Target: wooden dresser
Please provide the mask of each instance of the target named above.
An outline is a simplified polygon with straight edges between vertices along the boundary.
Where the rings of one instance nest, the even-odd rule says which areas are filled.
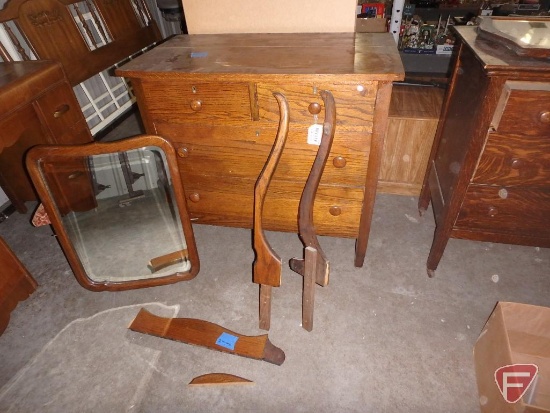
[[[459,53],[445,101],[419,203],[420,213],[426,210],[431,199],[435,215],[436,229],[427,264],[428,274],[432,277],[450,237],[495,242],[550,247],[550,61],[521,57],[504,47],[479,37],[474,26],[455,27]]]
[[[22,213],[26,212],[25,201],[37,200],[37,196],[24,166],[24,157],[27,150],[36,144],[61,144],[84,143],[93,140],[71,86],[67,81],[60,64],[46,61],[27,61],[25,62],[8,62],[0,63],[0,185],[16,209]]]
[[[328,89],[335,97],[337,118],[334,142],[315,200],[314,218],[317,234],[357,238],[355,265],[362,266],[365,255],[384,140],[393,81],[403,79],[404,71],[395,44],[390,34],[344,33],[311,34],[242,34],[177,36],[139,57],[117,70],[117,74],[131,79],[147,132],[168,138],[175,146],[180,157],[180,168],[192,221],[199,223],[252,228],[254,185],[270,153],[277,131],[279,112],[273,92],[281,92],[290,104],[290,131],[284,151],[266,197],[264,212],[264,226],[269,230],[296,232],[299,200],[318,148],[316,144],[308,144],[308,127],[316,123],[322,124],[324,117],[323,102],[318,92]]]

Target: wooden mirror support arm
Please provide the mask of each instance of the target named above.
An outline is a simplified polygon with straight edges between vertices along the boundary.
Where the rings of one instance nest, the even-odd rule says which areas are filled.
[[[247,336],[234,332],[216,324],[203,320],[188,318],[168,318],[157,316],[142,308],[129,326],[130,330],[163,338],[203,347],[244,357],[265,361],[273,364],[280,365],[285,361],[285,353],[269,341],[267,334],[259,336]]]
[[[281,285],[282,262],[279,256],[273,251],[264,234],[262,219],[262,212],[268,188],[283,151],[289,128],[289,108],[285,97],[280,93],[275,92],[274,95],[279,106],[280,116],[279,126],[274,145],[265,165],[256,183],[254,193],[253,243],[254,250],[256,255],[253,265],[253,281],[260,285],[260,328],[267,330],[270,328],[271,298],[271,286],[277,287]]]
[[[306,330],[311,331],[313,320],[313,301],[314,294],[313,290],[315,282],[323,287],[328,284],[330,265],[318,241],[313,220],[314,203],[316,194],[332,145],[335,133],[336,115],[335,102],[332,93],[323,89],[320,93],[325,105],[325,119],[323,125],[323,132],[320,145],[302,194],[300,201],[298,219],[299,235],[304,247],[304,259],[292,258],[289,263],[291,269],[304,277],[303,313],[302,325]],[[315,263],[308,263],[308,260],[315,260]],[[315,274],[305,274],[309,271]]]

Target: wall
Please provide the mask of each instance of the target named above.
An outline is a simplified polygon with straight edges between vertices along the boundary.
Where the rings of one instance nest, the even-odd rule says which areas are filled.
[[[273,32],[277,33],[292,32],[353,32],[355,28],[356,6],[358,0],[254,0],[182,0],[189,34],[214,33],[266,33]]]

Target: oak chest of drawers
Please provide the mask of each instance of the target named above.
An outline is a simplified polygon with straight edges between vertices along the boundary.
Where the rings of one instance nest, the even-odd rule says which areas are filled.
[[[368,236],[393,80],[403,79],[403,69],[391,34],[326,34],[244,34],[176,36],[117,70],[117,74],[131,79],[146,131],[169,139],[177,149],[190,215],[198,223],[250,228],[252,224],[254,185],[269,155],[277,132],[280,111],[272,92],[281,92],[288,101],[290,109],[290,130],[283,154],[267,193],[263,216],[265,229],[296,232],[299,200],[318,148],[308,142],[308,127],[324,121],[324,107],[319,92],[326,88],[335,98],[337,116],[336,131],[329,162],[325,169],[314,204],[314,220],[317,234],[357,238],[356,265],[362,265]]]
[[[36,201],[37,197],[24,165],[25,154],[30,147],[39,144],[69,144],[90,142],[92,138],[81,110],[71,86],[67,81],[60,64],[46,61],[28,61],[24,62],[0,62],[0,185],[12,203],[20,213],[26,212],[25,201]]]
[[[433,275],[443,253],[449,237],[545,247],[550,247],[550,64],[547,60],[522,57],[502,46],[479,37],[474,27],[456,27],[459,40],[459,54],[443,109],[419,203],[420,212],[426,210],[431,199],[436,219],[436,229],[427,265],[429,275]]]

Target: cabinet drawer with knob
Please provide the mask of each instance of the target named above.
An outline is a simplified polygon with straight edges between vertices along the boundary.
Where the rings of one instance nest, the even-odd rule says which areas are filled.
[[[497,109],[491,123],[491,129],[500,133],[508,133],[532,136],[550,135],[550,85],[546,83],[519,81],[507,81],[504,85],[498,104]]]
[[[547,186],[550,181],[550,135],[546,134],[536,136],[514,135],[504,135],[497,133],[490,133],[474,175],[473,182],[477,183],[535,186]]]
[[[252,228],[252,217],[255,180],[246,179],[197,175],[187,175],[185,186],[187,205],[194,223],[210,224],[215,222],[222,225]],[[359,187],[340,187],[328,185],[320,185],[316,197],[314,207],[314,220],[316,231],[321,232],[325,235],[352,237],[357,236],[358,230],[357,224],[360,219],[363,194],[363,189]],[[297,232],[297,222],[299,201],[303,190],[303,185],[288,181],[274,181],[270,185],[266,198],[263,213],[264,226],[268,230]]]
[[[245,127],[241,128],[196,126],[191,131],[189,127],[165,128],[156,126],[160,136],[176,137],[173,143],[178,155],[179,167],[185,182],[185,174],[192,173],[245,178],[258,177],[265,164],[271,150],[273,141],[277,131],[276,126],[259,128]],[[367,168],[369,154],[368,148],[364,148],[364,136],[353,133],[346,134],[337,133],[320,183],[353,186],[363,186]],[[290,131],[280,160],[273,179],[291,180],[299,182],[304,185],[314,161],[317,147],[307,144],[307,125],[297,125]]]
[[[295,123],[313,124],[317,115],[317,123],[322,123],[324,118],[324,107],[322,99],[319,93],[322,89],[328,90],[332,93],[335,100],[337,119],[337,129],[361,126],[366,127],[368,131],[372,131],[372,127],[374,112],[374,105],[376,100],[377,82],[367,82],[343,84],[326,84],[321,82],[317,84],[299,84],[287,83],[283,84],[269,83],[258,83],[256,93],[260,120],[266,120],[278,123],[279,117],[279,111],[277,103],[272,95],[273,91],[281,92],[288,100],[290,112],[290,122]]]
[[[510,187],[470,185],[455,223],[455,228],[498,233],[504,233],[544,237],[550,237],[550,187],[530,189]]]
[[[206,123],[241,124],[251,120],[250,88],[248,83],[242,82],[231,83],[227,82],[210,83],[183,81],[175,81],[171,83],[171,89],[159,88],[143,80],[143,87],[147,88],[147,93],[142,96],[143,102],[147,107],[150,114],[156,119],[176,124],[183,123]]]
[[[78,103],[69,84],[61,84],[40,97],[35,102],[38,111],[43,119],[43,123],[49,128],[52,135],[57,137],[63,135],[70,128],[82,119],[82,112]]]

